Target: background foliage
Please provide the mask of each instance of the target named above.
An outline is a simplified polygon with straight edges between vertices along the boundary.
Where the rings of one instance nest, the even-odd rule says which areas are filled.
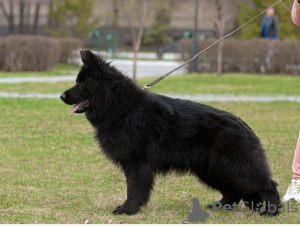
[[[80,39],[70,38],[56,38],[32,35],[12,35],[7,37],[0,39],[0,46],[1,50],[0,61],[0,70],[5,71],[18,71],[19,74],[21,70],[22,71],[46,71],[52,69],[60,63],[74,63],[76,59],[76,55],[73,54],[74,50],[78,49],[82,47],[82,43]]]
[[[298,63],[300,60],[300,41],[286,40],[282,41],[266,39],[238,40],[239,39],[229,39],[224,40],[223,55],[223,72],[236,72],[270,74],[299,74],[299,68]],[[198,68],[199,72],[217,72],[217,47],[212,47],[197,58],[198,62]],[[193,40],[189,39],[180,40],[180,49],[183,61],[190,59],[193,55]],[[201,40],[198,45],[199,46],[198,51],[201,51],[215,42],[215,39]],[[192,64],[186,66],[190,72],[192,69]]]
[[[1,51],[0,60],[0,70],[9,71],[40,71],[53,69],[58,63],[61,49],[58,41],[54,38],[37,36],[29,35],[13,35],[1,39],[0,44]]]
[[[168,0],[160,0],[156,2],[156,8],[155,17],[153,23],[148,27],[146,32],[145,34],[144,43],[147,44],[153,44],[157,46],[158,47],[166,44],[172,40],[172,39],[169,35],[171,28],[170,24],[171,18],[172,2],[174,1]]]
[[[97,27],[100,19],[99,17],[92,18],[92,15],[94,7],[94,0],[54,0],[54,4],[49,10],[49,17],[52,24],[46,28],[48,34],[55,37],[73,37],[86,38],[89,32]]]
[[[294,25],[291,20],[291,8],[294,1],[283,1],[274,7],[275,13],[279,19],[279,39],[284,40],[290,39],[293,40],[297,39],[300,35],[300,28]],[[252,0],[257,7],[253,8],[244,2],[240,1],[239,5],[241,9],[238,16],[238,25],[240,26],[248,21],[252,18],[257,15],[263,11],[268,7],[273,4],[274,4],[274,0]],[[244,39],[253,39],[261,37],[261,26],[263,17],[260,17],[255,20],[247,25],[247,27],[241,30],[239,34],[239,38]]]

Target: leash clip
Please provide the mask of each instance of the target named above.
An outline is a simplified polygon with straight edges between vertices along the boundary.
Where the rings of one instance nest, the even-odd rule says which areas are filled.
[[[142,90],[149,89],[151,87],[147,84],[144,85]]]

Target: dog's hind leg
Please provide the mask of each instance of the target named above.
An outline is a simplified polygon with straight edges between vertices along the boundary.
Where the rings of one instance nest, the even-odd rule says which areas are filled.
[[[146,205],[150,196],[153,187],[154,181],[154,173],[149,163],[144,162],[140,161],[132,162],[128,165],[122,167],[125,173],[127,185],[127,198],[123,205],[117,207],[112,213],[115,214],[124,214],[132,215],[137,213],[142,205]]]
[[[261,215],[275,216],[280,213],[279,210],[279,209],[283,207],[281,202],[280,201],[280,197],[278,193],[277,187],[277,183],[276,182],[272,180],[271,182],[271,186],[272,186],[271,190],[266,191],[264,190],[260,192],[260,193],[266,204],[264,212],[261,212]]]
[[[204,177],[199,170],[194,170],[193,173],[200,181],[204,181],[205,183],[211,187],[220,191],[223,196],[222,199],[212,204],[206,206],[207,209],[213,209],[214,205],[221,205],[223,206],[227,204],[231,205],[239,203],[242,197],[241,196],[239,193],[229,188],[225,189],[226,188],[222,188],[215,182],[212,181],[210,177]]]

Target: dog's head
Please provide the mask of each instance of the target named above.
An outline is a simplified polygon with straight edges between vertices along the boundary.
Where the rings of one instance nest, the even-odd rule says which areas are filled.
[[[69,89],[62,93],[60,97],[62,101],[69,105],[74,105],[70,113],[70,116],[76,113],[84,113],[89,114],[93,112],[93,100],[95,97],[91,96],[104,91],[99,87],[103,80],[105,76],[106,72],[109,72],[110,65],[101,57],[92,53],[91,51],[87,50],[80,50],[80,53],[83,64],[78,74],[75,85]]]
[[[60,98],[67,104],[74,105],[70,113],[71,116],[75,113],[82,113],[84,112],[88,120],[93,124],[99,124],[99,122],[103,123],[103,121],[108,122],[108,118],[115,120],[120,116],[120,112],[124,115],[137,105],[138,101],[144,98],[144,93],[137,84],[121,72],[100,56],[95,54],[88,50],[80,50],[81,59],[83,63],[77,77],[75,85],[61,94]]]

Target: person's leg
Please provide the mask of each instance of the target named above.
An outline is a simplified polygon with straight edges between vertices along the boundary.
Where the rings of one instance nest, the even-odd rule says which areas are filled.
[[[300,202],[300,132],[299,134],[295,151],[293,164],[292,166],[293,174],[293,178],[289,187],[284,197],[283,196],[283,201],[290,201],[294,200]]]
[[[300,180],[300,132],[299,134],[296,147],[294,156],[293,167],[292,165],[293,173],[293,178],[299,180]]]

